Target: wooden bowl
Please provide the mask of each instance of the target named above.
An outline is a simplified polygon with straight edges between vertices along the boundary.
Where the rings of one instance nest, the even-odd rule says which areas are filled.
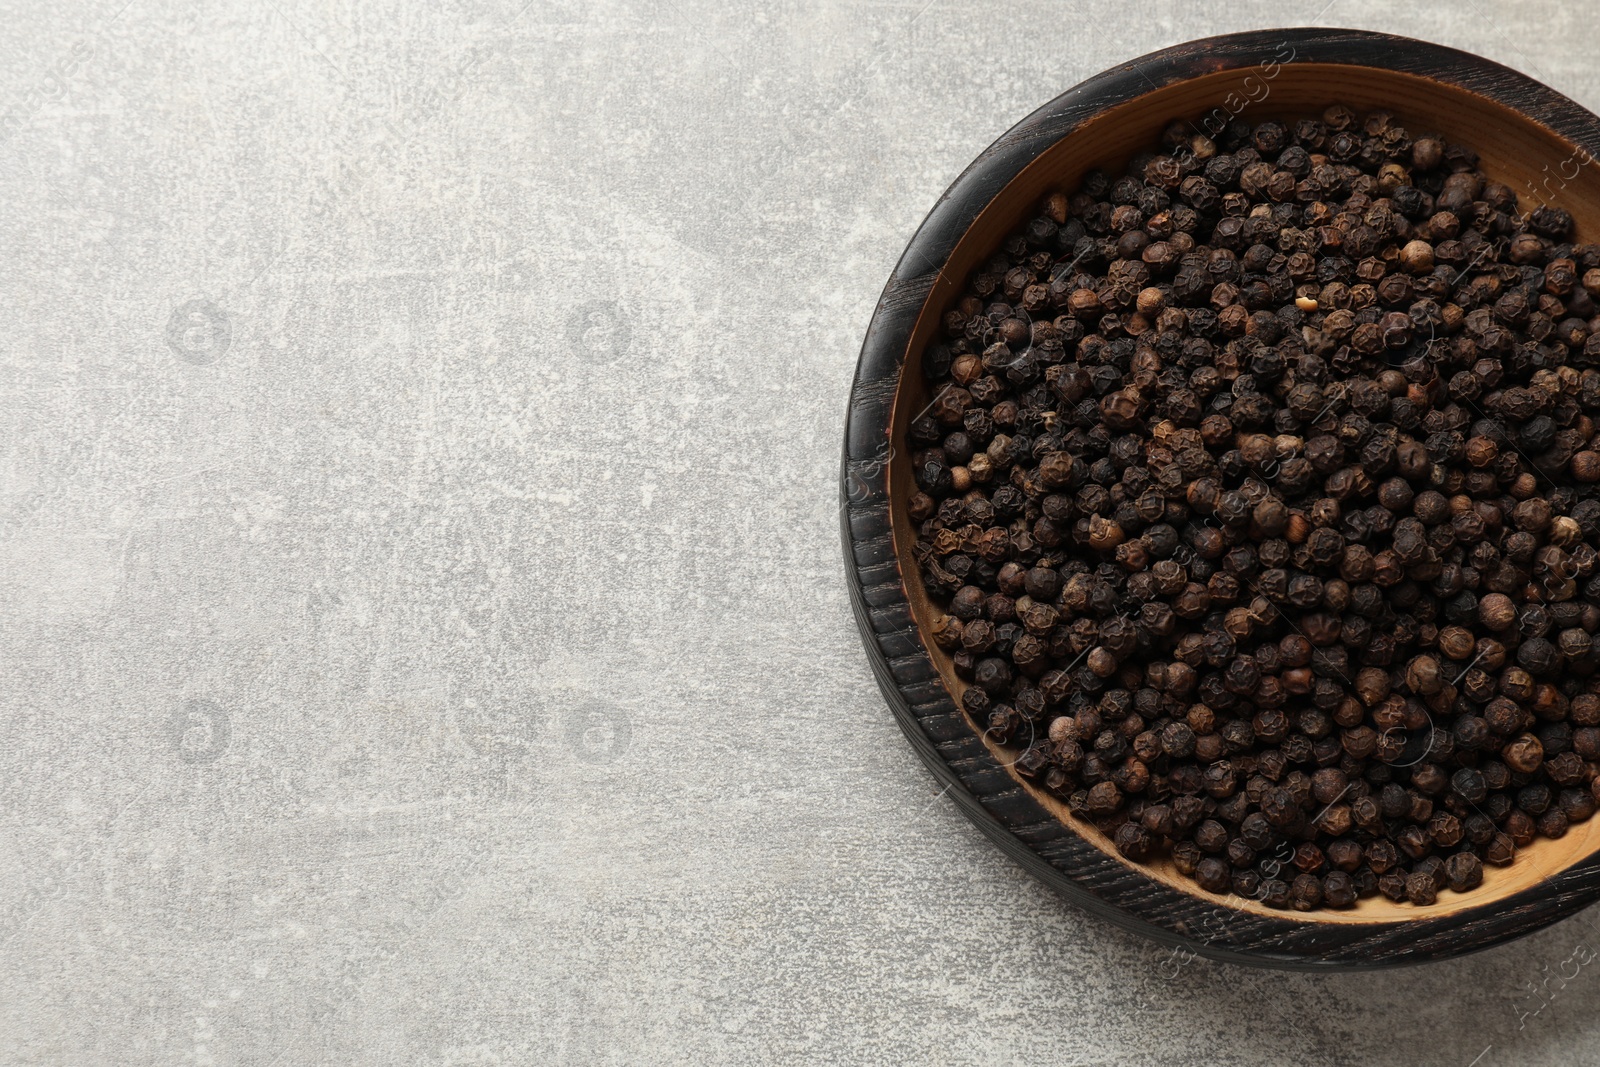
[[[963,690],[948,656],[924,636],[939,613],[929,601],[911,555],[915,534],[904,508],[913,488],[905,430],[931,398],[919,361],[943,314],[958,298],[972,270],[1033,213],[1046,191],[1073,190],[1092,166],[1116,174],[1131,156],[1154,146],[1167,122],[1237,114],[1253,122],[1318,115],[1335,102],[1362,112],[1385,107],[1413,132],[1434,131],[1479,151],[1483,172],[1517,190],[1526,208],[1542,199],[1571,211],[1582,239],[1600,241],[1600,168],[1587,167],[1600,153],[1600,119],[1537,81],[1477,56],[1414,40],[1358,31],[1299,29],[1242,33],[1198,41],[1150,54],[1082,83],[1025,118],[981,154],[939,200],[910,243],[886,286],[865,339],[853,387],[844,452],[842,525],[851,596],[875,675],[914,748],[970,818],[1015,861],[1075,903],[1131,930],[1222,960],[1300,969],[1355,969],[1411,963],[1460,955],[1528,934],[1600,898],[1600,815],[1521,851],[1511,867],[1487,869],[1482,887],[1462,895],[1444,890],[1435,906],[1419,907],[1370,897],[1349,910],[1299,913],[1207,893],[1166,863],[1134,864],[1119,856],[1105,835],[1009,768],[1016,754],[986,740],[954,700]]]

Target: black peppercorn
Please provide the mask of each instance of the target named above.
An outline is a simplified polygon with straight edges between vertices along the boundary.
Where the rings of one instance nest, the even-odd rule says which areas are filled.
[[[1215,857],[1206,857],[1197,863],[1193,876],[1202,889],[1214,893],[1227,893],[1231,887],[1232,873],[1226,861]]]
[[[1315,909],[1323,900],[1323,881],[1314,875],[1302,873],[1296,877],[1290,885],[1289,905],[1296,910],[1307,911]]]

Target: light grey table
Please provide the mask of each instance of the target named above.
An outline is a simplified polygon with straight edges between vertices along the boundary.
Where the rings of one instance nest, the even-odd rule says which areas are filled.
[[[8,1064],[1037,1063],[1565,1065],[1600,1060],[1600,965],[1562,964],[1600,939],[1600,912],[1475,958],[1399,973],[1321,979],[1186,962],[1074,911],[1007,864],[940,795],[891,722],[867,671],[844,593],[836,519],[836,468],[848,380],[879,287],[922,214],[967,161],[1024,113],[1101,68],[1189,37],[1276,24],[1350,25],[1428,37],[1518,66],[1598,108],[1600,31],[1579,3],[1254,2],[667,4],[473,0],[436,4],[99,0],[84,7],[7,3],[0,80],[0,303],[5,319],[0,464],[0,1061]]]

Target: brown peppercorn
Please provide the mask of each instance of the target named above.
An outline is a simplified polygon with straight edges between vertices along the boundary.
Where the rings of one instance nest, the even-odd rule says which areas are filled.
[[[1386,898],[1397,903],[1406,899],[1407,891],[1407,877],[1399,871],[1389,871],[1378,878],[1378,889]]]
[[[1552,521],[1546,536],[1551,545],[1564,548],[1579,544],[1583,537],[1581,525],[1569,516],[1557,516]],[[1562,558],[1552,569],[1559,570],[1566,559]]]
[[[1196,866],[1194,873],[1195,880],[1203,890],[1213,893],[1227,893],[1231,887],[1232,873],[1226,861],[1213,856],[1201,859]]]
[[[1104,646],[1097,646],[1090,650],[1086,658],[1086,666],[1096,676],[1103,679],[1108,678],[1115,674],[1119,666],[1117,656]]]
[[[1289,902],[1292,908],[1301,911],[1314,910],[1323,900],[1323,881],[1312,874],[1302,873],[1295,878],[1291,885]]]
[[[1537,830],[1540,835],[1552,839],[1559,838],[1565,835],[1569,828],[1569,821],[1565,812],[1559,808],[1552,808],[1539,816],[1536,822]]]
[[[1342,838],[1331,843],[1326,850],[1326,858],[1329,865],[1338,870],[1348,873],[1353,872],[1359,868],[1364,858],[1364,850],[1357,841],[1347,838]]]
[[[1355,692],[1362,703],[1370,707],[1384,700],[1389,695],[1390,681],[1388,672],[1379,667],[1367,667],[1357,673],[1354,684]]]
[[[1444,685],[1444,677],[1437,659],[1431,656],[1424,655],[1414,658],[1407,667],[1405,680],[1408,687],[1413,693],[1426,696],[1439,692]]]
[[[1393,843],[1385,839],[1380,839],[1364,847],[1364,854],[1367,865],[1376,873],[1381,875],[1396,868],[1400,861],[1400,853]]]
[[[1545,765],[1546,772],[1551,781],[1560,786],[1573,786],[1581,784],[1587,777],[1588,771],[1581,756],[1572,751],[1563,751],[1548,759]]]
[[[1502,757],[1507,765],[1514,772],[1527,774],[1537,770],[1544,760],[1544,749],[1538,738],[1530,733],[1525,733],[1512,740],[1503,750]]]
[[[1118,827],[1114,836],[1114,843],[1120,853],[1131,860],[1140,861],[1148,858],[1152,851],[1154,843],[1152,836],[1142,825],[1129,821]]]
[[[1428,832],[1424,827],[1417,825],[1410,825],[1401,831],[1396,843],[1404,853],[1413,859],[1420,859],[1431,851],[1433,842]]]
[[[1448,888],[1455,892],[1466,892],[1478,887],[1483,881],[1482,863],[1478,856],[1470,852],[1460,852],[1451,856],[1446,862],[1446,875]]]
[[[1495,592],[1482,597],[1478,603],[1478,618],[1483,625],[1494,631],[1505,631],[1515,623],[1517,615],[1516,608],[1510,598],[1501,593]]]
[[[1125,535],[1121,526],[1115,520],[1096,515],[1089,519],[1088,540],[1091,547],[1101,551],[1112,550],[1124,540]]]
[[[1357,890],[1354,882],[1349,874],[1341,870],[1333,870],[1326,875],[1323,882],[1323,902],[1329,907],[1342,909],[1353,906],[1357,899]]]
[[[1399,256],[1400,263],[1407,270],[1415,274],[1428,274],[1434,267],[1434,249],[1428,242],[1421,240],[1412,240],[1401,249]]]
[[[1411,156],[1414,167],[1420,172],[1430,171],[1438,167],[1444,158],[1444,144],[1436,138],[1426,137],[1412,141]]]
[[[1537,534],[1545,529],[1553,517],[1552,509],[1548,501],[1542,498],[1535,497],[1521,502],[1515,508],[1512,517],[1518,529]]]
[[[1455,847],[1460,841],[1464,832],[1460,819],[1451,813],[1435,813],[1429,824],[1428,830],[1434,844],[1442,848]]]
[[[1436,642],[1439,649],[1445,656],[1453,660],[1467,660],[1471,658],[1476,646],[1476,641],[1471,631],[1461,626],[1449,626],[1440,630]]]
[[[1112,814],[1121,807],[1123,798],[1120,791],[1112,782],[1101,782],[1091,787],[1088,793],[1086,809],[1091,816],[1102,817]]]
[[[1516,846],[1508,834],[1501,832],[1494,835],[1485,847],[1483,854],[1483,860],[1497,866],[1508,866],[1513,862],[1516,852]]]
[[[1499,449],[1497,443],[1491,438],[1484,436],[1478,436],[1469,439],[1466,443],[1465,450],[1465,458],[1472,466],[1480,468],[1488,467],[1499,457]]]
[[[1405,892],[1406,900],[1413,905],[1426,906],[1434,904],[1437,898],[1437,888],[1431,875],[1423,873],[1414,873],[1406,879]]]

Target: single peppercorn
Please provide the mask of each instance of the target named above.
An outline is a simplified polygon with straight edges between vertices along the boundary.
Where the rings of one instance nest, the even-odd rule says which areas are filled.
[[[1405,897],[1408,902],[1415,905],[1426,906],[1435,903],[1437,896],[1437,887],[1431,875],[1426,873],[1418,872],[1410,875],[1405,881]]]
[[[1466,892],[1478,887],[1483,881],[1482,862],[1477,855],[1470,852],[1458,852],[1448,859],[1445,866],[1448,888],[1455,892]]]

